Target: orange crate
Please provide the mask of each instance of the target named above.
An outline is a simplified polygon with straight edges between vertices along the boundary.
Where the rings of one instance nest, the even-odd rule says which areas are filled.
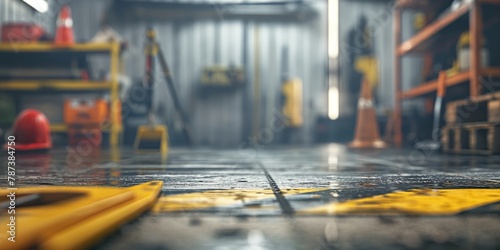
[[[106,120],[107,116],[107,112],[108,106],[106,101],[102,99],[91,100],[73,99],[66,99],[64,106],[64,121],[67,125],[88,126],[99,126]]]

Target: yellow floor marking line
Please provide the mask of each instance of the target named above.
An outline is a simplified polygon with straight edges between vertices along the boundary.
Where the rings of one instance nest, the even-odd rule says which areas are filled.
[[[13,224],[11,232],[4,230],[0,231],[0,249],[83,249],[87,248],[113,231],[126,222],[134,218],[143,212],[152,207],[160,192],[163,184],[161,181],[154,181],[127,188],[107,187],[80,187],[58,186],[21,187],[16,190],[0,190],[0,202],[1,206],[10,205],[12,200],[8,196],[14,191],[17,203],[13,213],[3,212],[0,221],[1,225]],[[15,216],[14,220],[9,216]]]
[[[314,214],[318,215],[331,214],[341,215],[344,214],[409,214],[432,215],[452,215],[479,207],[498,202],[500,202],[500,189],[413,189],[406,191],[400,191],[382,195],[357,199],[339,203],[334,203],[318,207],[300,211],[301,214]]]
[[[274,199],[275,197],[271,189],[241,190],[234,189],[229,190],[217,190],[193,193],[180,194],[160,197],[158,201],[152,210],[153,212],[162,213],[195,210],[199,210],[216,207],[223,207],[236,205],[268,199]],[[284,196],[317,192],[327,190],[326,188],[295,188],[293,189],[282,189]]]

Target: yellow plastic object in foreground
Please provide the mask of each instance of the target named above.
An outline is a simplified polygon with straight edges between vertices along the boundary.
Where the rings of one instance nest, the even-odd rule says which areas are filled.
[[[18,204],[15,209],[15,214],[7,214],[7,210],[1,212],[0,225],[6,225],[10,223],[10,216],[15,216],[15,242],[8,241],[9,234],[8,230],[0,230],[0,249],[85,249],[100,240],[123,224],[151,208],[159,195],[163,182],[159,181],[154,181],[127,188],[103,187],[73,187],[59,186],[25,187],[14,190],[4,189],[0,191],[0,204],[4,205],[9,202],[7,195],[11,191],[15,191],[16,200],[20,202],[32,197],[32,201],[28,201],[23,204]]]

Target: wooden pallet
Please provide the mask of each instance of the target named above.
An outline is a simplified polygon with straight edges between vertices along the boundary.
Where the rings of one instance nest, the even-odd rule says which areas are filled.
[[[447,125],[442,129],[441,140],[443,147],[443,151],[447,153],[468,154],[478,154],[491,155],[500,153],[500,123],[482,122],[484,123],[474,123],[458,125]]]
[[[446,109],[446,113],[445,120],[448,125],[475,123],[485,122],[496,123],[500,123],[500,92],[495,92],[490,94],[480,96],[473,99],[469,99],[456,101],[448,103]]]

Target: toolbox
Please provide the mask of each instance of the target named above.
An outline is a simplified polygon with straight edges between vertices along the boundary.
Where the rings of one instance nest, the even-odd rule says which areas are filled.
[[[35,24],[29,23],[10,23],[2,25],[1,30],[1,38],[2,42],[35,42],[41,40],[45,33],[44,29],[40,26]]]
[[[108,105],[106,100],[102,99],[66,99],[64,105],[64,121],[66,125],[73,126],[98,126],[98,127],[106,121],[108,110]]]

